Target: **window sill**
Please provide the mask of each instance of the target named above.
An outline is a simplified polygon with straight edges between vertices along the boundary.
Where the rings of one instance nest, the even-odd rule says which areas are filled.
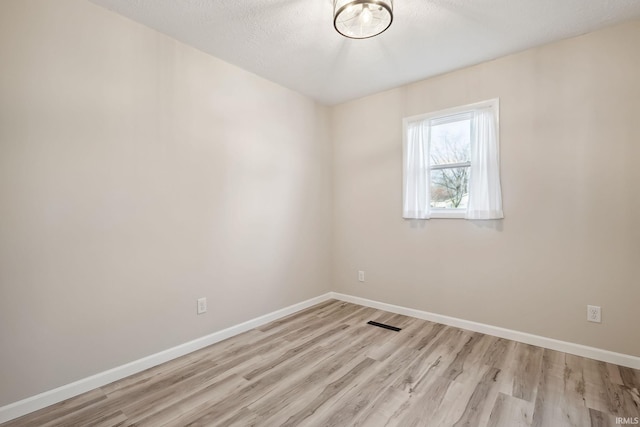
[[[464,209],[459,210],[457,209],[438,209],[430,211],[430,219],[464,219],[466,213]]]

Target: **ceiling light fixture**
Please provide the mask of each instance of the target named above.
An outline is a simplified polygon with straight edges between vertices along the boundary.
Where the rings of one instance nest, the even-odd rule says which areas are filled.
[[[343,36],[354,39],[363,39],[373,37],[385,31],[391,24],[393,20],[393,0],[334,0],[334,27]]]

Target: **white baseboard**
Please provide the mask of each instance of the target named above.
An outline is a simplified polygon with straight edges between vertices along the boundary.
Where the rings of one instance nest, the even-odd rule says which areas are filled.
[[[632,368],[640,370],[640,357],[622,354],[596,348],[484,324],[371,300],[334,292],[329,293],[304,301],[225,329],[112,369],[13,403],[0,408],[0,424],[102,386],[182,356],[312,306],[330,299],[334,299],[418,318],[511,340]]]
[[[256,318],[180,345],[74,382],[7,405],[0,408],[0,424],[70,398],[158,365],[216,343],[283,317],[325,301],[332,298],[329,293],[298,303]]]
[[[334,292],[330,292],[330,297],[339,300],[422,319],[455,327],[537,346],[614,364],[640,370],[640,357],[618,353],[606,350],[535,335],[527,333],[442,315],[366,299]]]

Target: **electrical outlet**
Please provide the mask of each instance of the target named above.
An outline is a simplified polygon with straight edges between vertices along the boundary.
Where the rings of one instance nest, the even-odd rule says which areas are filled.
[[[206,297],[202,297],[197,300],[197,314],[201,314],[206,313],[207,309],[207,302]]]
[[[365,275],[364,271],[358,271],[358,279],[360,282],[364,282],[365,280]]]
[[[587,308],[587,320],[591,322],[601,323],[601,308],[600,306],[596,306],[588,305]]]

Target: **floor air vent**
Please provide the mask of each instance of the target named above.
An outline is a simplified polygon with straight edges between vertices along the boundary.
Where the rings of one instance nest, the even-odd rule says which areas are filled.
[[[373,321],[369,321],[368,324],[379,327],[394,331],[399,331],[402,329],[397,327]]]

